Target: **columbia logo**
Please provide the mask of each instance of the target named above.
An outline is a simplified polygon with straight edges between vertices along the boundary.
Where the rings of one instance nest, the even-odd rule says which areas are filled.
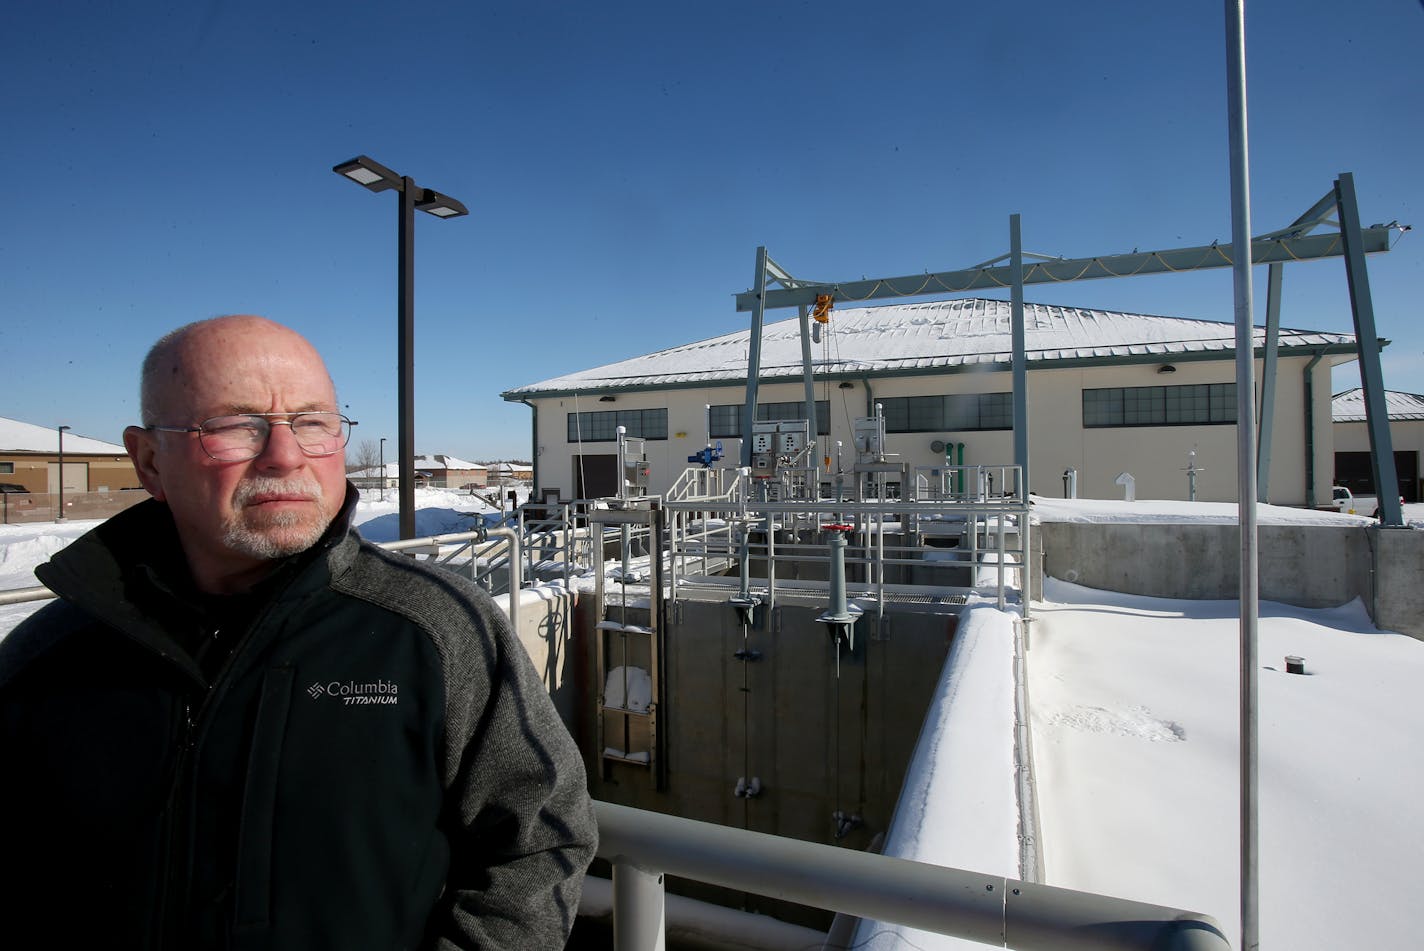
[[[315,699],[323,695],[326,691],[325,687],[319,683],[315,683],[306,690],[310,696]]]

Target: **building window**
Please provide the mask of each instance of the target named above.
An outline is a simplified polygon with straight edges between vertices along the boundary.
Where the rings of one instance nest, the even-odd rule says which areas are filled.
[[[1085,428],[1234,424],[1236,420],[1235,383],[1211,384],[1085,389],[1082,394],[1083,424]]]
[[[710,406],[710,438],[741,438],[741,421],[745,404],[727,404]],[[758,403],[757,408],[757,421],[778,421],[804,419],[805,401]],[[830,431],[829,424],[830,416],[829,401],[821,400],[815,402],[817,434],[828,435]]]
[[[568,438],[569,443],[609,441],[617,441],[617,426],[625,426],[626,436],[654,440],[667,440],[667,408],[606,411],[595,411],[567,414]]]
[[[984,431],[1013,429],[1012,393],[965,394],[934,396],[886,398],[878,401],[883,409],[886,431],[898,433]]]
[[[13,474],[15,470],[14,469],[14,462],[0,462],[0,474]]]

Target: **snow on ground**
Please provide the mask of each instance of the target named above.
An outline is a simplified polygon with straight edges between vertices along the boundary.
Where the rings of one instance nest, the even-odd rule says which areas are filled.
[[[1028,659],[1030,703],[1046,877],[1049,883],[1212,914],[1235,945],[1239,939],[1238,605],[1233,601],[1164,600],[1099,591],[1049,579],[1035,615]],[[1424,817],[1416,803],[1424,772],[1415,732],[1424,715],[1424,642],[1374,628],[1359,601],[1335,609],[1309,610],[1262,601],[1258,629],[1259,892],[1261,948],[1418,948],[1415,897],[1424,883]],[[1285,674],[1285,655],[1304,656],[1307,676]]]
[[[1234,502],[1193,502],[1162,500],[1141,500],[1065,499],[1033,496],[1034,521],[1077,522],[1183,523],[1190,522],[1233,524],[1238,522],[1238,505]],[[1369,509],[1357,508],[1363,514],[1351,515],[1336,512],[1262,504],[1257,505],[1257,522],[1261,525],[1296,525],[1315,524],[1345,526],[1371,525],[1377,521],[1368,515],[1374,508],[1374,501],[1369,499]],[[1424,528],[1424,504],[1404,505],[1405,522],[1413,527]]]
[[[1047,578],[1043,603],[1035,606],[1027,666],[1044,865],[1048,883],[1212,914],[1235,945],[1238,938],[1238,610],[1236,602],[1168,600],[1110,593]],[[1359,601],[1326,611],[1262,602],[1259,629],[1259,738],[1261,947],[1407,949],[1418,945],[1411,904],[1424,883],[1424,812],[1416,806],[1424,765],[1412,732],[1424,718],[1424,643],[1374,628]],[[966,614],[961,660],[976,682],[947,678],[923,728],[930,743],[908,778],[926,805],[945,798],[959,806],[897,821],[893,836],[920,859],[1008,875],[1017,842],[990,840],[964,819],[1004,805],[1012,755],[1006,739],[985,750],[984,737],[1007,735],[1004,653],[1010,617],[984,603]],[[1034,499],[1039,520],[1235,522],[1235,504]],[[0,526],[0,590],[34,585],[33,567],[95,523],[70,522],[61,525]],[[465,492],[418,490],[418,534],[463,532],[492,507]],[[355,517],[362,533],[379,542],[396,537],[396,495],[388,491],[386,502],[363,500]],[[1260,523],[1369,524],[1364,517],[1260,505]],[[40,604],[0,607],[1,637]],[[1307,676],[1285,674],[1285,655],[1304,656]],[[1409,505],[1404,516],[1416,528],[1424,528],[1424,506]],[[919,933],[912,939],[918,947],[951,947]]]
[[[33,570],[72,541],[100,523],[93,520],[70,520],[63,523],[35,523],[0,526],[0,591],[38,586]],[[422,488],[416,490],[416,535],[422,536],[472,531],[480,520],[498,512],[498,508],[467,491]],[[363,537],[379,544],[399,538],[399,505],[396,490],[390,488],[381,502],[379,490],[363,490],[353,520]],[[0,637],[4,636],[22,620],[39,609],[45,602],[29,602],[16,605],[0,605]],[[520,503],[527,500],[528,488],[517,488]],[[492,488],[482,494],[497,500],[500,489]]]

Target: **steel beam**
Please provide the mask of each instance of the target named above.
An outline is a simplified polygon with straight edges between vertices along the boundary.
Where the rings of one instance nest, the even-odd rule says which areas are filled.
[[[764,322],[766,289],[769,257],[765,245],[757,248],[753,288],[754,302],[750,334],[750,347],[741,443],[740,462],[743,467],[750,467],[752,462],[752,436],[756,418],[762,335]]]
[[[814,303],[817,294],[831,294],[837,302],[856,302],[903,297],[938,295],[988,289],[1007,289],[1013,284],[1010,265],[844,282],[800,282],[798,287],[768,291],[755,289],[735,295],[736,311],[751,311],[757,304],[768,310]],[[1024,267],[1024,284],[1050,283],[1229,267],[1233,265],[1233,244],[1215,245],[1085,258],[1037,261]],[[1342,256],[1344,251],[1340,233],[1251,240],[1252,264],[1283,263]],[[1394,226],[1379,225],[1360,230],[1363,253],[1376,253],[1390,251],[1389,238]]]
[[[1268,267],[1267,308],[1258,429],[1257,462],[1257,500],[1263,503],[1269,502],[1269,480],[1274,422],[1274,408],[1278,361],[1278,349],[1283,265],[1275,262]]]
[[[1356,334],[1367,427],[1371,449],[1371,468],[1383,525],[1402,527],[1404,523],[1380,362],[1380,346],[1375,324],[1372,300],[1364,256],[1366,243],[1355,239],[1361,232],[1352,173],[1341,173],[1335,184],[1335,194],[1340,216],[1341,232],[1346,244],[1345,262]]]

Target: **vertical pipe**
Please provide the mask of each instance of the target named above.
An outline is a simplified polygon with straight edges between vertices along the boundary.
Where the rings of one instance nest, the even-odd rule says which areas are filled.
[[[1019,214],[1011,214],[1010,219],[1011,271],[1012,279],[1011,306],[1013,413],[1015,463],[1023,480],[1022,494],[1027,498],[1029,482],[1029,440],[1027,410],[1026,350],[1023,290],[1023,260]]]
[[[57,428],[58,442],[58,506],[55,521],[61,521],[65,520],[64,503],[64,474],[63,467],[64,463],[63,432],[70,427],[61,425]]]
[[[1240,542],[1240,885],[1241,934],[1240,951],[1258,951],[1258,883],[1256,670],[1258,613],[1254,398],[1254,374],[1249,173],[1245,60],[1244,0],[1225,0],[1228,80],[1228,114],[1231,186],[1234,310],[1236,326],[1237,453]]]
[[[997,539],[997,588],[998,610],[1005,611],[1005,561],[1006,557],[1005,544],[1005,512],[1001,510],[996,517],[997,527],[996,531]],[[977,577],[971,580],[977,583]],[[1023,563],[1027,564],[1026,557]]]
[[[844,620],[848,618],[848,606],[846,590],[845,559],[846,540],[843,532],[838,530],[830,530],[828,540],[830,563],[830,597],[829,612],[835,619]]]
[[[746,394],[743,419],[740,461],[743,467],[750,467],[752,463],[752,435],[756,417],[758,386],[762,338],[765,310],[765,297],[767,274],[767,249],[763,246],[757,248],[753,290],[755,298],[752,315]]]
[[[1364,255],[1361,244],[1358,208],[1352,173],[1341,173],[1335,184],[1345,262],[1359,353],[1360,374],[1366,412],[1366,424],[1370,442],[1372,471],[1381,517],[1381,524],[1398,527],[1404,525],[1396,467],[1394,460],[1380,360],[1380,351]]]
[[[533,501],[541,496],[535,493],[542,493],[542,485],[540,467],[540,461],[542,450],[539,445],[538,406],[527,400],[520,401],[531,408],[531,452],[532,464],[531,469],[532,489],[528,501]]]
[[[1280,317],[1280,306],[1283,275],[1283,264],[1278,262],[1268,265],[1267,310],[1259,420],[1258,426],[1259,438],[1258,446],[1257,499],[1263,503],[1269,502],[1269,480],[1272,444],[1275,394],[1278,364],[1278,344]]]
[[[571,563],[573,559],[573,533],[571,529],[570,505],[565,503],[560,506],[561,510],[563,542],[563,578],[565,593],[571,592]]]
[[[403,177],[398,209],[398,371],[399,538],[405,539],[415,538],[414,465],[414,374],[413,370],[414,300],[414,219],[416,185],[410,177]]]
[[[614,916],[614,951],[662,951],[665,947],[665,900],[662,875],[642,868],[624,859],[614,859],[612,871]]]
[[[1312,507],[1316,505],[1315,464],[1314,378],[1313,373],[1315,367],[1323,358],[1323,352],[1317,352],[1303,370],[1304,417],[1305,425],[1305,473],[1306,505]]]

